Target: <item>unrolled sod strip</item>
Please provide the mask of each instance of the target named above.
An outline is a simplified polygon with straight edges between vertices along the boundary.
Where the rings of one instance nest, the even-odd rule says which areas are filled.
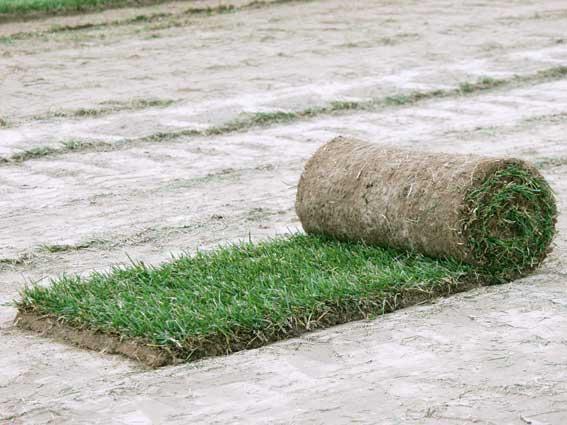
[[[499,281],[512,279],[527,274],[540,264],[547,254],[554,235],[557,211],[554,195],[547,182],[533,166],[523,160],[422,152],[398,149],[347,138],[339,137],[320,148],[307,163],[299,183],[296,204],[297,213],[307,233],[330,235],[339,239],[361,241],[365,243],[416,251],[432,257],[451,257],[478,267],[480,272],[493,276]]]

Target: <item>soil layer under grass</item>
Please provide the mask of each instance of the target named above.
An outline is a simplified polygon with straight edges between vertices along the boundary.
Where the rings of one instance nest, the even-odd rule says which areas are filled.
[[[46,287],[35,285],[24,289],[17,305],[19,312],[17,322],[20,327],[30,329],[92,349],[129,356],[152,366],[158,366],[257,347],[306,332],[353,320],[371,317],[403,307],[478,286],[482,280],[472,267],[452,260],[438,260],[411,253],[353,243],[335,241],[313,236],[294,235],[257,244],[245,243],[176,258],[170,262],[154,267],[139,263],[83,278],[76,276],[63,276]]]

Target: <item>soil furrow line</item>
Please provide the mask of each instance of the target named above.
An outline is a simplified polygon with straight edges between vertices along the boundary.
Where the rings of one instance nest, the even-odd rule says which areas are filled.
[[[326,115],[343,114],[365,111],[376,111],[388,108],[396,108],[410,106],[429,100],[473,95],[492,90],[514,87],[535,85],[539,83],[564,79],[567,75],[567,66],[558,66],[545,69],[527,75],[516,75],[507,79],[501,79],[485,77],[473,82],[465,81],[453,88],[403,92],[397,95],[358,101],[333,101],[322,106],[293,111],[259,112],[202,130],[194,129],[187,129],[170,132],[160,132],[137,138],[126,138],[117,142],[75,139],[61,143],[60,146],[36,146],[8,156],[0,157],[0,164],[17,164],[33,159],[56,156],[71,152],[100,151],[119,150],[134,144],[153,142],[165,142],[175,140],[181,137],[207,137],[224,135],[248,130],[259,127],[266,127],[298,121],[311,119]]]

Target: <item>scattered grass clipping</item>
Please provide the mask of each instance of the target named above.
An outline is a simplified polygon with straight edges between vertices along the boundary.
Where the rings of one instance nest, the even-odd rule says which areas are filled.
[[[456,292],[476,284],[473,267],[451,260],[436,260],[416,254],[311,236],[298,234],[257,244],[245,243],[220,248],[211,252],[200,252],[193,256],[183,256],[156,267],[140,263],[87,277],[65,276],[53,281],[46,287],[36,285],[25,288],[18,304],[20,325],[45,332],[50,328],[53,336],[59,336],[90,348],[121,353],[155,366],[229,353],[244,349],[257,347],[308,331],[384,313],[440,295]],[[89,336],[82,338],[73,337],[73,332]],[[42,329],[37,327],[38,321],[42,323]]]

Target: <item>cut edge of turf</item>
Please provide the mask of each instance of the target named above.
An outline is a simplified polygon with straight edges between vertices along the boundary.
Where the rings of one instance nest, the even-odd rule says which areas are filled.
[[[194,353],[184,358],[163,346],[156,346],[139,339],[125,337],[70,325],[67,321],[54,315],[20,309],[14,321],[15,325],[21,329],[34,332],[57,341],[106,354],[121,355],[139,362],[151,368],[173,365],[215,356],[226,355],[245,350],[260,348],[276,342],[299,336],[314,331],[359,320],[367,320],[373,317],[393,312],[400,309],[430,302],[442,297],[446,297],[473,289],[488,285],[479,275],[468,275],[460,280],[444,280],[437,282],[426,289],[422,288],[402,288],[398,293],[389,295],[383,299],[381,308],[365,306],[350,309],[348,305],[339,306],[328,314],[313,327],[308,323],[295,321],[293,327],[272,336],[268,339],[261,339],[253,334],[245,345],[241,339],[230,341],[217,341],[213,339],[202,340],[192,348]]]

